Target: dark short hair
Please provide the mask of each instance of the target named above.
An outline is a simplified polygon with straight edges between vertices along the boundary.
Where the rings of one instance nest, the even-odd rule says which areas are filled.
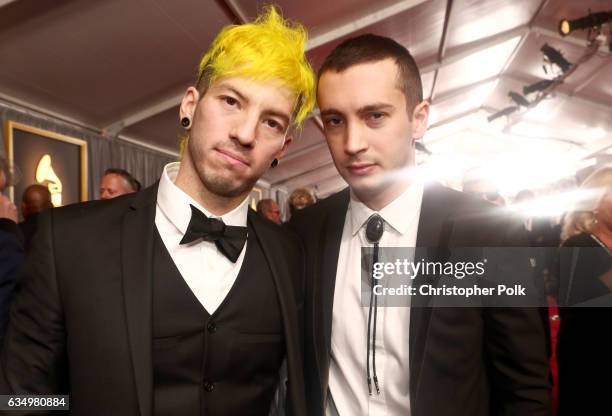
[[[273,199],[261,199],[257,204],[256,206],[257,212],[262,213],[265,211],[268,211],[271,207],[272,203],[275,202]]]
[[[103,176],[111,174],[115,174],[120,176],[126,181],[133,191],[138,191],[141,189],[141,185],[139,181],[134,178],[129,172],[123,169],[115,168],[106,169]]]
[[[318,72],[318,80],[327,71],[341,72],[355,65],[380,61],[387,59],[394,59],[398,69],[398,87],[404,94],[406,98],[408,111],[412,111],[423,99],[423,89],[419,70],[413,57],[406,48],[390,38],[371,34],[366,34],[342,41],[327,57]]]

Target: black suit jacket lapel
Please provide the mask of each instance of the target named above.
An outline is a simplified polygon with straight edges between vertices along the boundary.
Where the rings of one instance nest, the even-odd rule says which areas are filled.
[[[135,375],[135,381],[141,415],[152,415],[153,385],[153,375],[151,350],[152,336],[152,255],[158,182],[154,185],[145,189],[136,195],[128,211],[124,216],[121,231],[121,258],[125,309],[128,333],[128,339],[132,355],[133,370]]]
[[[283,320],[287,352],[287,364],[289,380],[288,387],[288,401],[292,407],[291,414],[298,416],[303,415],[302,409],[306,409],[306,404],[304,400],[304,385],[302,364],[303,360],[303,345],[297,340],[303,340],[303,335],[298,331],[303,331],[303,320],[299,314],[298,310],[303,311],[303,288],[293,288],[291,282],[295,281],[294,271],[296,267],[291,267],[287,260],[285,247],[283,247],[283,242],[274,231],[270,229],[270,224],[263,224],[264,219],[260,218],[258,214],[249,209],[248,220],[259,243],[272,273],[273,279],[276,287]],[[296,306],[296,290],[301,291],[301,303]],[[299,270],[304,270],[303,262]],[[303,282],[303,277],[299,280]]]
[[[322,390],[322,396],[325,400],[328,384],[328,378],[331,349],[331,339],[334,295],[336,275],[343,229],[350,198],[349,188],[346,188],[336,196],[337,200],[328,212],[321,230],[319,245],[321,251],[320,256],[321,260],[319,277],[314,281],[313,293],[315,297],[313,311],[314,339],[317,344],[315,350]]]
[[[421,249],[428,248],[425,260],[435,255],[435,249],[448,246],[452,231],[452,222],[451,213],[452,206],[447,189],[438,184],[430,184],[425,186],[422,201],[416,243],[418,253]],[[418,389],[427,338],[429,331],[432,309],[428,305],[431,297],[425,296],[416,296],[411,299],[413,303],[410,315],[410,333],[409,344],[410,390],[411,408],[416,409],[416,401],[418,397]],[[425,282],[417,277],[414,282],[416,287]]]

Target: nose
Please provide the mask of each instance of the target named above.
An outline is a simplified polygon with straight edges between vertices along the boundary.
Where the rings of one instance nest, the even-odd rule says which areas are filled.
[[[346,131],[345,144],[345,153],[349,155],[356,155],[367,150],[368,148],[368,143],[364,134],[365,134],[357,123],[350,123]]]
[[[249,147],[253,145],[256,139],[257,129],[259,122],[259,118],[257,114],[250,112],[244,112],[241,117],[237,118],[233,127],[230,133],[231,138],[239,142],[242,146]]]

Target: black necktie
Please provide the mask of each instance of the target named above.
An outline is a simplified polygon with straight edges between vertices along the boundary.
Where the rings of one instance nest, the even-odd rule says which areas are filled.
[[[205,241],[214,242],[220,252],[224,254],[228,259],[234,263],[236,262],[244,246],[247,236],[247,227],[231,226],[225,225],[222,220],[208,217],[192,205],[190,204],[192,215],[189,224],[180,244],[186,244],[201,238]]]

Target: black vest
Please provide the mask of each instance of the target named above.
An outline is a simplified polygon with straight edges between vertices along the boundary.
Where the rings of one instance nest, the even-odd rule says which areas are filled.
[[[155,237],[153,269],[153,337],[154,415],[208,415],[212,416],[267,415],[277,386],[280,367],[285,354],[285,344],[281,313],[275,285],[268,264],[250,226],[247,247],[242,267],[232,288],[217,310],[211,316],[202,306],[181,276],[157,232]],[[216,276],[201,276],[208,279]]]

